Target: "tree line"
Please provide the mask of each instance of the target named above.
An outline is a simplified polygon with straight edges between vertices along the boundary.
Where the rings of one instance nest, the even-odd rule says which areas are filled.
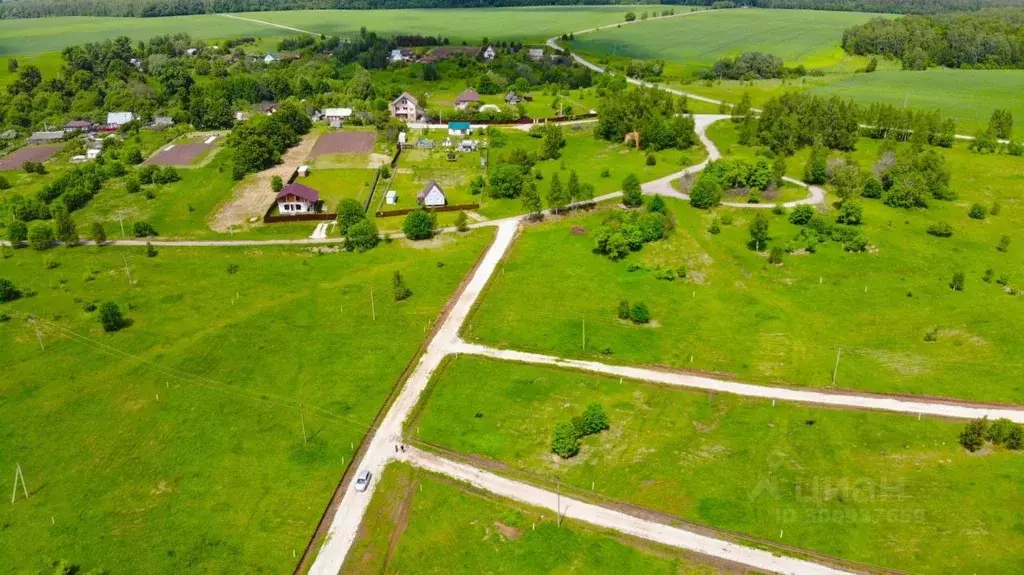
[[[901,60],[905,70],[922,70],[934,65],[955,68],[1020,68],[1024,63],[1024,9],[992,9],[971,13],[961,13],[926,16],[909,16],[893,19],[877,18],[844,31],[842,45],[847,52],[860,55],[878,54]]]
[[[796,9],[906,14],[935,14],[951,12],[976,11],[985,8],[1024,6],[1023,0],[723,0],[666,0],[662,4],[680,4],[709,6],[713,8],[728,8],[744,6],[779,9]]]

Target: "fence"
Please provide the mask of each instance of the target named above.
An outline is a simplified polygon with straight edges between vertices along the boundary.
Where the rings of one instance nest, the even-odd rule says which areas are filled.
[[[299,222],[306,221],[324,221],[336,219],[337,215],[333,213],[322,213],[291,215],[271,215],[275,207],[272,205],[264,216],[263,223]]]
[[[423,208],[429,212],[448,212],[474,210],[480,208],[479,204],[476,203],[472,204],[459,204],[449,205],[433,208]],[[408,209],[401,209],[385,211],[377,211],[374,215],[378,218],[382,218],[404,216],[421,208],[407,208]]]

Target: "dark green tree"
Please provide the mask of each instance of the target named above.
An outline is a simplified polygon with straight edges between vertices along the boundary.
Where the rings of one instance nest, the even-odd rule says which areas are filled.
[[[642,205],[642,190],[640,180],[634,172],[627,175],[622,184],[623,190],[623,204],[628,207],[638,207]]]
[[[403,222],[403,231],[406,237],[411,240],[418,240],[429,239],[433,237],[435,225],[435,218],[433,214],[421,209],[408,213]]]
[[[357,200],[353,198],[345,198],[339,202],[337,209],[337,217],[339,232],[342,236],[346,235],[350,227],[366,219],[363,205]]]
[[[412,291],[407,286],[401,273],[397,269],[393,275],[393,297],[396,302],[407,299],[412,296]]]
[[[125,320],[119,307],[115,302],[109,301],[105,301],[99,307],[99,320],[105,332],[115,332],[121,329],[125,326]]]
[[[55,236],[53,228],[49,223],[43,222],[36,222],[29,228],[28,235],[28,242],[31,247],[38,251],[43,251],[49,249],[55,241]]]

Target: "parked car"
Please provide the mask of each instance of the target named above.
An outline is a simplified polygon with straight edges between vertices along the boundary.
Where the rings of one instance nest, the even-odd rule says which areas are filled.
[[[361,492],[366,491],[372,478],[372,474],[367,470],[363,470],[357,475],[355,483],[355,490]]]

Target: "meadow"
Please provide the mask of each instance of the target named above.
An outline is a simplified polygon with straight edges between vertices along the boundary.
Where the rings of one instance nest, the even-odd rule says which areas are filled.
[[[30,496],[0,508],[0,554],[13,572],[37,572],[59,559],[114,572],[284,572],[292,569],[363,435],[443,307],[490,240],[491,232],[481,231],[415,249],[395,241],[363,254],[280,247],[238,248],[157,248],[156,257],[146,257],[144,248],[93,247],[59,248],[43,253],[5,248],[0,271],[27,295],[0,308],[6,320],[0,323],[0,436],[5,438],[0,467],[7,470],[0,485],[11,491],[14,466],[21,464]],[[131,324],[117,333],[104,333],[91,304],[114,300]],[[400,270],[414,295],[398,304],[391,297],[392,273]]]
[[[995,249],[1004,234],[1017,243],[1024,216],[1016,197],[1021,188],[1020,157],[973,154],[960,144],[945,153],[959,201],[933,201],[928,209],[898,210],[865,198],[862,232],[871,245],[866,253],[847,253],[835,242],[822,245],[816,252],[787,255],[780,266],[767,264],[766,253],[748,247],[750,211],[723,208],[702,212],[674,199],[667,202],[677,224],[672,236],[615,262],[593,252],[593,234],[606,215],[601,212],[526,228],[463,333],[469,339],[502,347],[616,363],[640,363],[721,373],[723,377],[767,383],[1024,403],[1022,340],[1015,326],[1023,316],[1022,300],[1014,295],[1024,254],[1013,242],[1005,253]],[[619,300],[647,303],[653,322],[643,327],[616,319]],[[800,232],[783,215],[771,215],[768,247],[785,245]],[[862,139],[854,156],[865,170],[874,164],[878,142]],[[1001,212],[979,221],[966,216],[971,203],[1000,204]],[[949,223],[955,231],[949,239],[927,235],[926,229],[940,220]],[[788,161],[789,174],[801,178],[807,150]],[[948,287],[953,273],[966,273],[966,290],[957,293]],[[660,280],[659,269],[686,270],[686,279]],[[722,153],[744,155],[738,145],[721,142]],[[707,232],[716,217],[722,224],[718,236]],[[1005,275],[1009,288],[998,285],[994,278]],[[987,269],[993,270],[993,280],[982,281]],[[584,320],[586,324],[586,349],[581,345]],[[728,122],[713,130],[734,130]]]
[[[659,386],[543,366],[533,366],[464,356],[450,359],[436,375],[422,417],[408,426],[418,439],[471,456],[477,465],[486,457],[494,467],[554,490],[553,477],[559,478],[564,494],[627,502],[709,526],[872,565],[917,573],[1011,573],[1024,568],[1024,533],[1019,519],[1024,508],[1018,477],[1024,470],[1024,454],[999,449],[970,454],[956,444],[962,423],[875,412],[836,410]],[[607,431],[582,439],[579,455],[564,461],[549,452],[553,426],[581,414],[587,405],[597,402],[605,408],[611,425]]]
[[[531,508],[484,493],[450,479],[400,463],[392,463],[386,468],[364,518],[358,538],[341,573],[555,573],[612,574],[630,573],[692,575],[719,573],[718,569],[686,559],[681,551],[638,540],[573,521],[563,521],[559,528],[552,512]]]

